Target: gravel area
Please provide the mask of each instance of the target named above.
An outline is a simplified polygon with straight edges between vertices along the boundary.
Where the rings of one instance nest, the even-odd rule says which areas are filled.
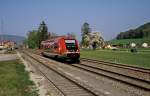
[[[129,77],[125,77],[129,75],[126,75],[115,72],[109,71],[108,66],[107,69],[105,69],[103,68],[102,70],[100,64],[97,64],[100,66],[96,66],[98,65],[95,63],[90,63],[86,62],[84,63],[76,64],[72,64],[76,67],[77,67],[86,69],[91,70],[97,73],[103,74],[107,76],[112,77],[116,79],[118,79],[122,81],[128,82],[128,83],[142,87],[144,88],[142,89],[147,89],[148,90],[149,89],[150,91],[150,83],[146,80],[143,78],[142,80],[137,78],[138,77],[134,78],[130,78],[130,75]],[[148,74],[150,75],[149,73],[144,73],[148,75],[146,76],[149,77]],[[125,72],[128,73],[128,72],[129,71]]]
[[[148,81],[150,82],[150,75],[149,70],[147,73],[140,71],[136,70],[138,71],[133,70],[131,70],[135,68],[123,67],[121,67],[121,65],[109,64],[109,65],[102,63],[104,62],[99,63],[101,62],[98,63],[100,64],[86,61],[82,61],[82,63],[88,65],[100,68],[101,69],[102,69],[114,72],[122,74],[133,77]],[[116,66],[120,66],[120,67],[116,67]],[[111,65],[113,66],[110,66]]]
[[[94,75],[89,72],[84,71],[76,68],[74,68],[71,66],[65,65],[61,63],[54,61],[50,61],[52,60],[49,59],[45,60],[46,63],[47,60],[52,63],[56,63],[55,64],[51,64],[51,66],[55,66],[56,70],[58,70],[65,73],[66,74],[73,77],[74,78],[85,83],[86,84],[94,88],[95,88],[101,92],[102,92],[106,95],[111,96],[149,96],[150,92],[146,92],[139,89],[137,89],[133,87],[120,83],[122,82],[117,82],[113,80],[106,78],[102,76],[101,77],[97,75]],[[47,63],[49,64],[51,63]]]
[[[97,90],[101,93],[105,94],[107,96],[150,96],[150,92],[145,91],[126,84],[120,83],[122,82],[117,82],[108,78],[94,74],[91,73],[86,71],[80,70],[82,69],[75,68],[66,64],[63,64],[59,62],[42,57],[37,55],[33,55],[33,57],[38,58],[38,60],[39,60],[47,65],[63,74],[68,75],[67,77],[71,77],[76,79],[76,82],[80,82],[79,81],[83,83],[89,87],[95,88]]]
[[[30,78],[35,84],[38,91],[39,96],[58,96],[54,93],[53,95],[53,92],[50,91],[51,87],[50,88],[49,83],[47,79],[31,64],[32,63],[28,61],[22,57],[22,53],[21,55],[18,51],[17,54],[18,56],[24,64],[26,68],[26,71],[28,71],[30,76]]]
[[[2,54],[7,50],[0,50],[0,54]]]
[[[5,61],[12,60],[19,59],[17,55],[15,54],[0,54],[0,61]]]
[[[56,87],[57,85],[57,89],[58,87],[60,91],[61,90],[65,96],[92,96],[94,95],[90,92],[81,87],[80,87],[71,81],[67,79],[63,76],[62,76],[56,72],[55,72],[48,68],[44,66],[40,63],[34,60],[32,60],[32,62],[36,62],[36,66],[45,74],[47,78],[55,84]],[[56,96],[58,96],[57,94]]]

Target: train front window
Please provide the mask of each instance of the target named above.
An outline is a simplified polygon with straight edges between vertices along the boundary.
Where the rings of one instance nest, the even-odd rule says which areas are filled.
[[[77,48],[76,47],[75,40],[65,40],[66,48],[69,50],[76,51]]]

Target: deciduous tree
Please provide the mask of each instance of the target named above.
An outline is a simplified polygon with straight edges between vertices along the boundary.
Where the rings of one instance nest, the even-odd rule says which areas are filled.
[[[81,42],[82,46],[87,47],[89,47],[90,39],[91,28],[90,27],[88,23],[86,21],[82,26],[81,31],[82,41]]]
[[[38,34],[37,30],[31,30],[33,31],[29,31],[27,35],[28,35],[27,39],[27,43],[29,48],[37,48],[38,46],[38,41],[37,32]]]

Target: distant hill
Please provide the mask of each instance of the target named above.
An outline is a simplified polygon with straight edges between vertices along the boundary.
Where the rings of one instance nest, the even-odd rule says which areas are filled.
[[[25,39],[25,37],[21,36],[12,35],[8,35],[4,34],[6,35],[0,35],[0,40],[2,38],[4,40],[10,40],[14,41],[18,44],[24,43],[23,42]]]
[[[127,31],[123,32],[121,32],[117,35],[116,39],[119,39],[117,40],[122,39],[134,39],[145,38],[149,37],[150,39],[150,22],[145,24],[144,24],[135,29],[131,29]]]
[[[141,44],[146,42],[146,43],[150,44],[150,22],[145,24],[144,24],[135,29],[131,29],[127,31],[123,32],[120,32],[115,39],[114,39],[110,41],[109,42],[114,45],[129,44],[133,42],[137,44]]]

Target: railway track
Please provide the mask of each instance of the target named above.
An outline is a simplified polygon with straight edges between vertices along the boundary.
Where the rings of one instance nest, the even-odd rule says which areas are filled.
[[[99,63],[99,64],[103,64],[104,65],[114,66],[119,68],[123,68],[123,69],[130,69],[130,70],[139,71],[139,72],[143,72],[143,73],[150,73],[150,69],[147,68],[142,68],[143,67],[131,66],[131,65],[127,65],[127,64],[119,64],[119,63],[107,62],[107,61],[100,61],[100,60],[96,60],[97,59],[81,58],[82,61],[88,61],[93,63]],[[149,78],[150,79],[150,78]],[[150,81],[150,80],[149,81]]]
[[[65,95],[55,84],[45,73],[47,73],[45,70],[44,72],[42,67],[40,68],[41,67],[36,65],[38,64],[39,66],[38,62],[35,61],[29,57],[27,57],[29,56],[23,53],[21,53],[22,58],[27,61],[30,65],[30,66],[34,67],[35,70],[39,72],[37,73],[39,73],[48,81],[47,85],[48,83],[48,87],[49,85],[51,90],[50,89],[51,93],[53,89],[53,93],[50,94],[53,94],[55,96],[65,96]],[[45,69],[45,68],[44,67],[44,69]]]
[[[138,87],[145,90],[150,91],[150,70],[148,69],[141,68],[132,66],[117,64],[108,62],[101,61],[90,59],[82,58],[80,63],[78,64],[72,64],[72,66],[77,67],[81,69],[86,70],[99,75],[107,76],[109,78],[114,79],[121,82],[126,83],[133,86]]]
[[[104,70],[107,67],[102,66],[101,64],[97,63],[95,63],[99,61],[86,60],[81,59],[81,63],[79,64],[69,64],[71,65],[61,63],[60,65],[56,63],[59,63],[57,62],[51,62],[51,60],[47,58],[37,55],[35,55],[35,54],[31,56],[32,55],[28,53],[29,56],[34,59],[39,61],[38,62],[45,64],[43,65],[49,67],[54,71],[55,71],[66,78],[69,78],[70,81],[70,78],[72,82],[77,83],[78,86],[82,86],[84,90],[85,89],[89,91],[91,91],[92,95],[103,96],[149,96],[149,83],[141,82],[139,84],[139,81],[135,80],[137,78],[131,78],[133,79],[129,78],[133,76],[119,75],[114,73],[116,72],[107,71],[111,69],[107,66],[108,70]],[[107,84],[102,84],[106,82],[104,81],[105,82],[98,80],[101,78],[105,77],[111,80],[111,79],[118,82],[118,81],[125,84],[127,90],[124,92],[120,91],[120,87],[119,90],[114,88]],[[132,88],[132,86],[140,90],[136,91],[137,90]],[[126,91],[130,91],[130,90],[134,90],[128,93]],[[102,71],[102,69],[100,71],[100,68],[105,68]],[[130,85],[131,87],[130,89],[129,86],[126,86],[126,85]],[[55,64],[49,64],[50,62]],[[109,92],[105,91],[107,90],[111,91]],[[117,84],[116,82],[115,86]],[[70,89],[72,89],[71,86]],[[142,91],[143,89],[144,91],[144,92]],[[87,96],[89,95],[84,95]],[[124,85],[122,86],[124,87]],[[102,85],[103,87],[101,87]],[[100,89],[102,88],[102,90]],[[68,90],[67,88],[66,90]],[[69,94],[68,96],[70,96]],[[77,96],[76,94],[75,96]],[[67,66],[64,66],[65,65]],[[77,69],[79,70],[76,70]],[[120,70],[121,72],[121,69]],[[87,84],[88,83],[90,84]],[[106,85],[108,86],[105,86]],[[141,91],[143,92],[140,92]]]
[[[31,63],[35,62],[34,66],[49,80],[57,90],[59,94],[59,96],[107,96],[103,94],[93,89],[94,90],[92,90],[88,88],[83,85],[82,84],[81,82],[77,82],[77,80],[74,80],[74,79],[63,74],[64,73],[56,70],[57,69],[56,67],[47,65],[49,62],[45,62],[45,60],[41,58],[37,57],[36,58],[33,54],[29,53],[28,53],[24,51],[23,53],[29,57],[33,59],[31,60],[30,61],[28,57],[28,59]]]

